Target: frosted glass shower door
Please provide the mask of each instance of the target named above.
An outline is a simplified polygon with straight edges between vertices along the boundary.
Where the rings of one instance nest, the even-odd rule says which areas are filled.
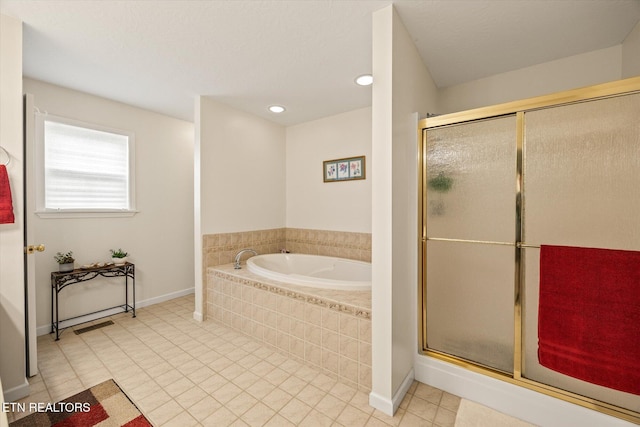
[[[640,146],[640,95],[633,94],[528,112],[525,114],[526,134],[524,150],[524,239],[530,246],[554,245],[612,249],[640,250]],[[635,411],[640,411],[640,402],[638,396],[592,384],[551,370],[541,365],[538,360],[538,313],[540,273],[540,249],[528,246],[524,251],[524,295],[523,316],[524,332],[522,377]]]
[[[506,372],[513,372],[514,322],[515,236],[516,224],[516,116],[508,116],[427,130],[426,142],[427,166],[425,220],[426,218],[426,345],[428,349],[451,355]]]

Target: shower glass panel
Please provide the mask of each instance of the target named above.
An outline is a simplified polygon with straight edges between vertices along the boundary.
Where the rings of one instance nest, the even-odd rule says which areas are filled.
[[[427,345],[429,349],[452,355],[505,372],[513,373],[514,320],[513,299],[513,284],[515,271],[514,258],[514,247],[497,245],[475,244],[441,241],[428,241],[427,246]]]
[[[524,240],[530,245],[555,245],[634,250],[640,250],[640,175],[640,121],[640,94],[627,95],[534,111],[525,113],[526,135],[524,150]],[[537,358],[539,275],[540,249],[527,247],[524,251],[525,285],[523,317],[524,332],[522,377],[635,411],[640,411],[639,396],[599,386],[564,375],[541,366]]]
[[[462,358],[506,372],[513,372],[515,247],[516,213],[516,119],[514,115],[427,130],[426,143],[426,231],[427,235],[426,260],[428,266],[426,278],[426,348]]]
[[[515,201],[516,153],[516,116],[508,116],[428,130],[427,136],[427,232],[429,237],[487,241],[514,242],[515,222]]]

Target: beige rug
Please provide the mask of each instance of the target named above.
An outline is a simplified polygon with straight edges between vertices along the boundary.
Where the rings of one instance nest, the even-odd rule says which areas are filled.
[[[456,416],[455,427],[532,427],[534,425],[515,418],[468,400],[462,399]]]

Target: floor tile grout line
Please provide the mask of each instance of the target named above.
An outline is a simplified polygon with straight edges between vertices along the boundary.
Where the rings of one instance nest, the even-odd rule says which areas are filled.
[[[220,406],[214,412],[227,407],[212,396],[223,386],[219,384],[213,389],[200,387],[206,380],[198,382],[193,378],[193,374],[203,368],[224,380],[224,384],[231,384],[240,391],[228,403],[244,393],[251,397],[251,404],[237,413],[228,410],[236,420],[245,422],[247,413],[260,403],[273,412],[266,422],[275,419],[277,415],[291,421],[281,411],[296,400],[307,405],[305,412],[292,417],[301,422],[316,412],[326,416],[319,408],[322,401],[329,395],[345,406],[328,418],[336,425],[343,424],[349,416],[355,416],[367,423],[375,418],[377,422],[387,423],[390,419],[383,418],[381,413],[375,410],[367,411],[363,406],[362,389],[342,383],[318,367],[309,367],[300,361],[282,354],[280,348],[269,346],[260,346],[254,338],[224,325],[207,321],[197,324],[191,317],[190,306],[193,302],[182,297],[168,304],[159,304],[140,311],[140,322],[133,322],[127,317],[119,316],[115,322],[117,329],[110,333],[105,333],[106,329],[98,330],[78,336],[78,342],[50,343],[53,349],[47,353],[61,355],[81,385],[86,374],[85,369],[75,365],[81,354],[88,349],[99,365],[110,375],[115,375],[122,364],[117,358],[105,359],[100,350],[106,341],[109,347],[118,348],[132,368],[132,372],[139,372],[153,381],[157,389],[165,393],[178,412],[170,415],[166,422],[176,419],[192,418],[200,424],[204,419],[196,418],[195,411],[188,410],[208,398]],[[291,377],[300,382],[295,393],[288,393],[288,397],[277,411],[263,400],[270,392],[260,398],[247,391],[259,380],[265,381],[273,390],[290,391],[282,387]],[[151,367],[136,354],[152,355],[167,364],[167,370],[176,371],[176,379],[163,388],[148,371]],[[395,425],[402,425],[417,390],[415,381],[401,406],[401,410],[391,422]],[[442,406],[445,394],[440,390],[437,403],[429,402],[437,408],[433,419],[424,421],[434,425],[439,408],[455,414],[455,410]],[[212,351],[229,362],[213,368],[209,355]],[[184,381],[188,388],[168,394],[166,388],[178,381]],[[167,342],[171,349],[180,349],[172,356],[168,356],[154,345]],[[266,362],[266,371],[258,374],[250,369],[252,361]],[[204,394],[194,394],[200,398],[187,404],[187,396],[179,398],[197,388]],[[335,389],[339,383],[351,391],[348,396]],[[320,375],[331,384],[323,388],[316,380]],[[243,386],[245,379],[241,378],[244,373],[249,373],[256,376]],[[40,377],[49,396],[51,391],[47,386],[48,379],[44,375]],[[215,352],[216,345],[208,345],[207,340],[212,340],[225,349]],[[315,400],[311,405],[302,393],[312,393],[309,398]],[[128,392],[137,389],[129,385]],[[178,358],[184,358],[185,362],[181,363]],[[95,337],[96,332],[102,339]]]

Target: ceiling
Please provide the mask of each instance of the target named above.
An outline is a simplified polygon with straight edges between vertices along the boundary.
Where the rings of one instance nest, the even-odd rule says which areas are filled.
[[[352,0],[308,0],[286,1],[264,0],[167,0],[157,1],[109,0],[0,0],[0,12],[24,21],[24,48],[23,69],[26,76],[192,121],[195,96],[204,95],[234,107],[284,125],[291,125],[371,105],[371,88],[354,85],[355,76],[372,72],[372,13],[392,3],[412,37],[437,86],[444,87],[569,56],[620,44],[640,19],[640,0]],[[285,105],[288,111],[277,116],[266,110],[271,103]]]

